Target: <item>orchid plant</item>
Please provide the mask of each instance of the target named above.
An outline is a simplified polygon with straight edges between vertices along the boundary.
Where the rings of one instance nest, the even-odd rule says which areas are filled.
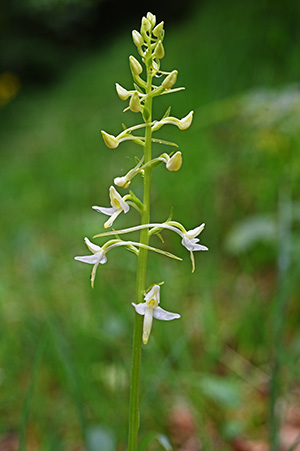
[[[124,141],[130,141],[142,147],[143,155],[138,159],[137,164],[124,175],[114,178],[114,185],[122,189],[128,189],[134,177],[141,176],[143,183],[143,197],[141,201],[131,190],[122,197],[113,185],[109,187],[110,207],[92,206],[94,210],[109,217],[104,224],[104,229],[112,226],[121,213],[127,214],[132,206],[138,211],[141,217],[141,224],[134,227],[108,231],[95,235],[94,239],[112,236],[102,247],[85,238],[85,242],[92,255],[75,257],[76,260],[93,265],[91,276],[91,284],[93,288],[98,264],[105,264],[107,260],[107,253],[114,248],[123,247],[137,256],[136,298],[132,305],[135,311],[130,392],[128,451],[134,451],[138,449],[140,373],[142,342],[147,345],[152,327],[153,318],[166,321],[180,318],[180,314],[169,312],[160,307],[160,289],[162,282],[156,282],[146,289],[146,276],[148,251],[152,251],[177,260],[182,259],[167,251],[149,245],[151,237],[168,230],[180,235],[182,245],[190,252],[193,273],[195,269],[195,260],[193,252],[207,250],[206,246],[200,245],[198,237],[204,228],[204,223],[191,230],[187,230],[182,224],[171,219],[161,223],[150,223],[150,209],[151,175],[153,168],[164,163],[168,171],[178,171],[182,164],[182,153],[178,150],[174,153],[163,153],[157,157],[152,157],[152,143],[157,143],[178,148],[177,144],[152,136],[165,125],[174,125],[183,131],[189,128],[193,119],[193,110],[181,119],[170,116],[170,107],[160,120],[152,119],[152,104],[155,97],[181,91],[184,87],[174,88],[178,73],[176,69],[169,72],[161,70],[160,65],[165,53],[163,44],[164,36],[164,22],[156,23],[156,16],[149,12],[142,19],[140,31],[134,30],[132,34],[133,41],[141,58],[142,64],[133,56],[128,57],[133,81],[133,90],[128,90],[117,83],[116,90],[120,99],[129,102],[124,111],[129,110],[140,115],[143,122],[124,130],[116,136],[101,130],[104,142],[108,148],[115,149]],[[120,235],[129,234],[140,230],[140,242],[120,239]],[[153,80],[164,77],[160,85],[156,85]],[[139,130],[144,130],[142,136],[134,134]],[[143,77],[143,64],[145,68],[145,77]]]

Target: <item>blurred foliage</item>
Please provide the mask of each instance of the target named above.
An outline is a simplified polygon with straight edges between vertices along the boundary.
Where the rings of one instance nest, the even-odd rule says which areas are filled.
[[[190,228],[205,221],[206,227],[201,240],[211,251],[196,257],[196,273],[191,275],[189,257],[175,237],[164,232],[165,247],[185,259],[180,264],[151,254],[149,264],[149,282],[165,280],[161,296],[165,308],[182,313],[182,320],[167,325],[154,323],[151,339],[143,353],[141,439],[157,450],[149,437],[166,436],[176,448],[187,433],[207,450],[232,449],[241,438],[266,440],[270,377],[272,370],[272,314],[278,286],[277,265],[279,244],[274,233],[278,220],[278,198],[281,187],[288,185],[294,214],[291,229],[294,250],[299,246],[300,157],[299,108],[299,2],[251,1],[202,2],[187,19],[167,25],[165,68],[179,68],[179,85],[187,86],[185,92],[174,95],[172,102],[174,115],[183,116],[194,107],[196,121],[183,135],[171,128],[164,130],[164,138],[178,141],[185,160],[177,176],[160,168],[153,174],[152,221],[164,220],[174,206],[174,217]],[[118,249],[110,255],[106,266],[99,268],[94,291],[89,288],[89,267],[73,262],[73,256],[86,252],[82,239],[103,231],[103,218],[89,208],[94,204],[105,205],[108,201],[107,189],[116,175],[126,174],[139,150],[127,143],[115,152],[106,149],[99,135],[100,127],[115,134],[121,122],[134,123],[134,114],[121,112],[123,105],[114,92],[114,81],[129,88],[128,55],[134,52],[129,32],[141,19],[124,19],[122,37],[107,35],[103,43],[93,35],[93,24],[108,24],[94,13],[101,3],[88,3],[86,17],[83,4],[64,2],[58,22],[60,3],[53,3],[53,14],[34,3],[12,1],[5,6],[13,10],[6,22],[1,15],[1,38],[2,72],[0,79],[1,125],[1,230],[0,329],[1,443],[8,440],[25,443],[25,449],[70,450],[101,445],[104,451],[124,449],[126,443],[132,319],[135,288],[135,256]],[[300,358],[298,260],[294,259],[288,273],[283,346],[285,350],[280,405],[284,425],[291,407],[299,401],[299,362]],[[42,67],[47,59],[56,84],[34,87],[38,71],[19,69],[25,60]],[[58,24],[71,10],[87,25],[84,34],[75,19],[70,28]],[[156,118],[165,112],[170,100],[164,96],[155,108]],[[73,28],[64,46],[60,32]],[[37,40],[36,30],[44,30],[47,36]],[[118,219],[118,226],[128,225],[127,217]],[[162,152],[157,143],[153,153]],[[153,9],[159,20],[166,19]],[[135,180],[132,187],[138,192],[138,184]]]

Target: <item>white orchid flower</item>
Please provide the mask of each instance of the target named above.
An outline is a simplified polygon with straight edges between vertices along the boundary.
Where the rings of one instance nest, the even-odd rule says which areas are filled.
[[[105,264],[107,261],[106,253],[110,250],[117,247],[123,246],[127,247],[132,251],[138,255],[138,247],[153,251],[166,256],[180,261],[182,259],[169,252],[164,251],[138,242],[117,240],[111,240],[106,243],[103,247],[101,247],[93,243],[85,236],[84,241],[88,248],[92,253],[92,255],[86,256],[78,256],[74,257],[75,260],[94,265],[91,275],[91,281],[92,289],[94,286],[94,282],[97,268],[99,264]]]
[[[106,253],[104,249],[97,245],[93,243],[86,237],[85,236],[84,240],[88,248],[92,253],[92,255],[86,256],[77,256],[76,255],[75,260],[94,265],[93,268],[91,275],[91,281],[92,289],[94,286],[94,282],[97,268],[99,264],[104,264],[107,262],[107,258],[105,254]]]
[[[145,302],[137,304],[133,303],[132,304],[135,309],[137,313],[144,316],[143,329],[143,333],[142,338],[144,344],[147,344],[150,334],[152,326],[153,317],[159,320],[168,321],[180,318],[180,314],[169,312],[159,307],[160,299],[160,286],[156,284],[145,294],[144,298]]]
[[[117,234],[122,234],[137,231],[146,228],[150,229],[150,234],[154,234],[158,232],[162,229],[167,229],[172,231],[178,234],[182,238],[181,243],[190,253],[190,256],[192,264],[192,272],[196,271],[195,270],[195,262],[193,252],[196,251],[207,251],[208,249],[205,245],[198,244],[200,240],[197,237],[203,230],[205,226],[204,222],[199,226],[193,229],[187,231],[180,222],[172,221],[168,221],[164,223],[151,223],[120,230],[106,233],[101,233],[95,236],[96,237],[112,235]]]
[[[128,212],[130,207],[129,206],[126,202],[125,199],[125,195],[123,199],[121,196],[112,185],[109,190],[111,208],[108,208],[96,206],[91,207],[95,210],[106,215],[110,216],[110,218],[105,222],[104,227],[107,228],[111,226],[116,218],[120,215],[119,214],[123,212],[126,213]]]

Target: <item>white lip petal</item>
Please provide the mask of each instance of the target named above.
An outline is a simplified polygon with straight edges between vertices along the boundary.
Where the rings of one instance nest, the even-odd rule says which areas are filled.
[[[116,218],[117,218],[122,211],[122,209],[120,208],[116,210],[115,210],[113,214],[110,217],[104,224],[104,228],[106,228],[111,227]]]
[[[165,310],[160,307],[158,307],[153,310],[153,317],[159,320],[168,321],[175,319],[177,319],[181,317],[179,314],[175,313],[169,312]]]
[[[146,344],[147,344],[151,332],[153,319],[153,314],[154,310],[151,308],[147,307],[146,306],[145,311],[143,326],[143,343]]]
[[[75,260],[90,264],[98,264],[99,262],[99,256],[96,254],[92,254],[94,255],[86,256],[80,256],[74,257]]]
[[[86,237],[84,239],[85,243],[91,252],[95,253],[98,252],[102,250],[101,247],[93,243]]]
[[[146,307],[147,307],[146,303],[141,303],[137,304],[133,303],[132,304],[138,314],[143,315],[141,316],[145,315]]]
[[[110,216],[117,210],[113,207],[109,208],[96,206],[91,207],[98,212],[102,213],[106,215]]]

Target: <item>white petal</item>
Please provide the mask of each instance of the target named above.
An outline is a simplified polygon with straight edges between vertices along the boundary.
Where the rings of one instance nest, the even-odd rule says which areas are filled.
[[[150,334],[152,328],[153,314],[154,310],[152,308],[146,307],[145,312],[143,327],[143,343],[146,344],[147,344]]]
[[[160,307],[158,307],[153,310],[153,317],[159,320],[169,321],[175,319],[177,319],[181,317],[179,314],[175,313],[169,312],[165,310]]]
[[[110,197],[110,201],[113,208],[117,209],[121,208],[124,213],[127,213],[129,210],[129,205],[125,202],[121,196],[114,187],[115,186],[111,186],[109,191]]]
[[[90,264],[95,264],[99,263],[99,259],[96,253],[92,255],[86,256],[78,256],[74,258],[75,260]]]
[[[160,286],[158,285],[154,285],[151,289],[144,297],[145,301],[147,302],[153,299],[159,304],[160,300]]]
[[[94,253],[101,251],[102,251],[102,248],[99,246],[93,243],[86,237],[84,239],[85,243],[90,251]]]
[[[95,206],[91,207],[98,212],[102,213],[109,216],[113,215],[113,214],[116,210],[116,208],[110,208]]]
[[[192,250],[195,251],[206,251],[209,249],[206,246],[198,244],[195,244]]]
[[[114,211],[114,212],[108,220],[104,223],[104,227],[106,228],[111,227],[116,218],[119,216],[122,211],[122,210],[120,207],[119,209]]]
[[[145,315],[146,305],[147,307],[146,303],[141,303],[137,304],[133,303],[132,304],[138,314],[143,315],[141,316]]]
[[[107,258],[105,254],[104,253],[102,257],[99,261],[100,264],[105,264],[107,262]]]
[[[128,204],[122,199],[124,198],[121,198],[120,204],[124,213],[127,213],[128,212],[130,208]]]
[[[188,239],[192,239],[198,236],[203,230],[205,226],[205,223],[202,223],[201,225],[193,229],[186,232],[186,237],[187,235]]]
[[[200,241],[197,239],[188,239],[185,234],[181,242],[182,244],[187,250],[192,251],[194,250],[195,242],[194,240]]]

